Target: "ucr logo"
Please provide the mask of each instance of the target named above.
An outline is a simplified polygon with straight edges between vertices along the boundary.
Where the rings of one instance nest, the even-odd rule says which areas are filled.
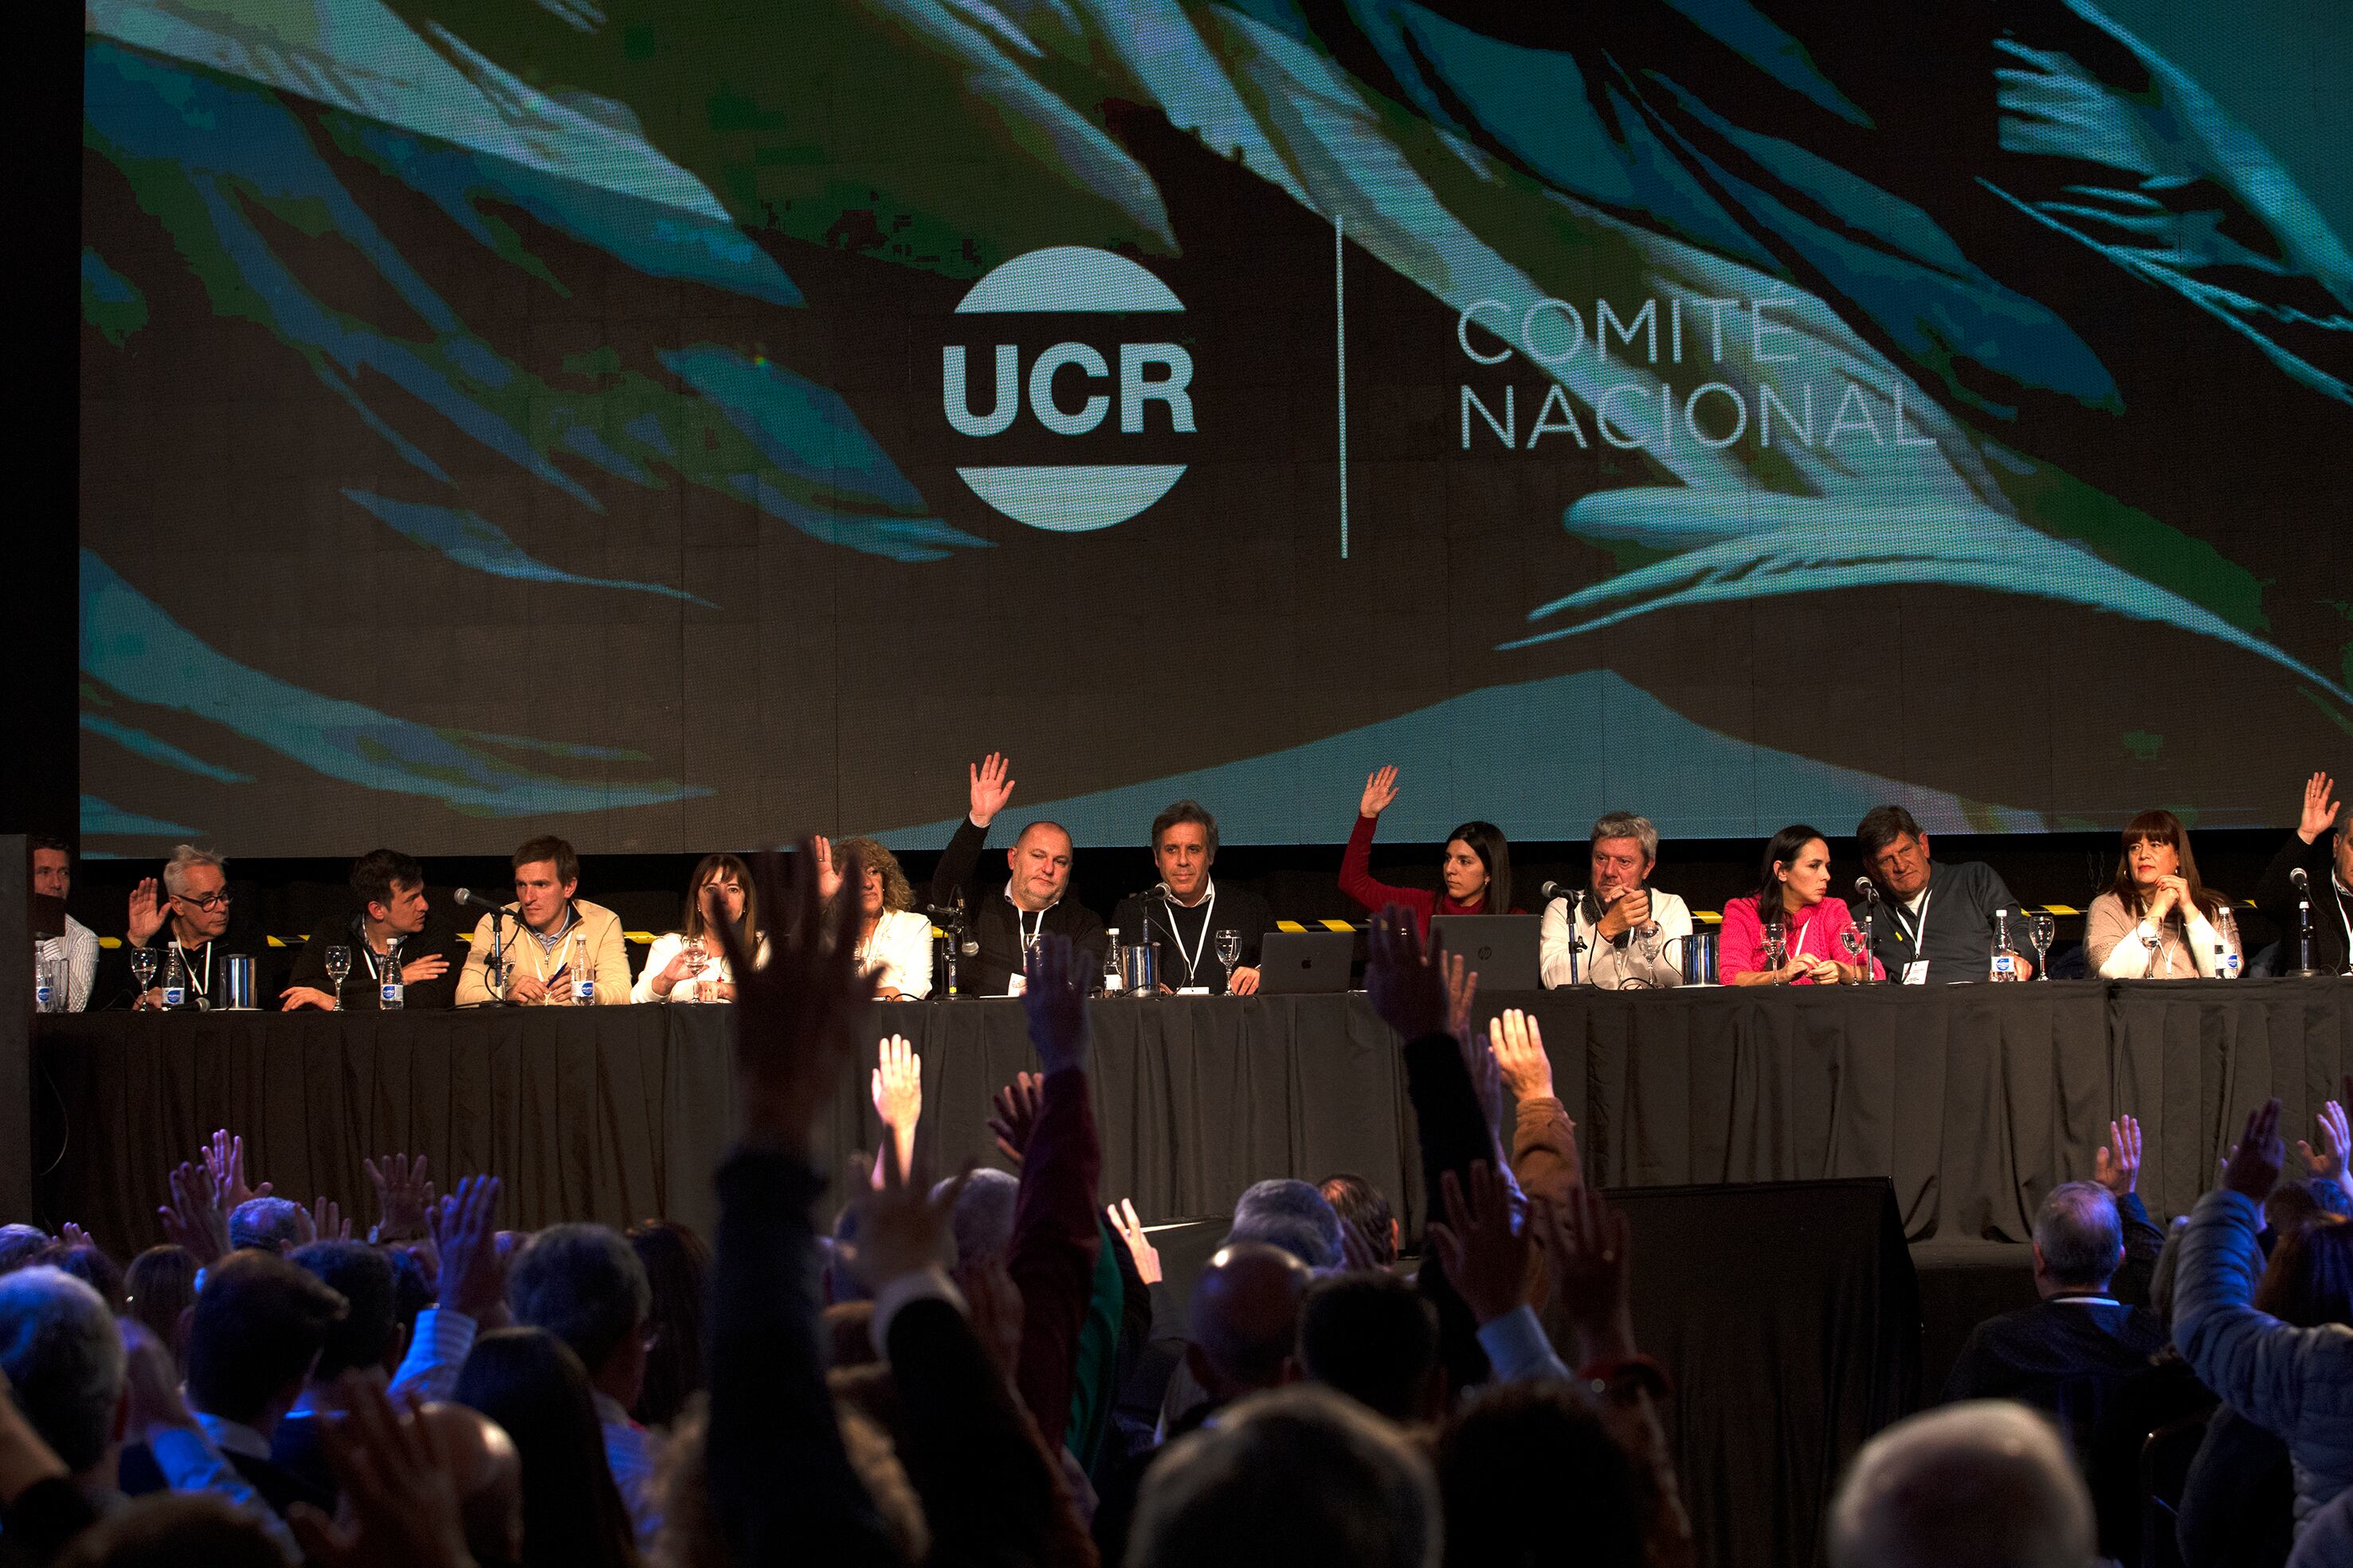
[[[986,505],[1027,526],[1055,531],[1086,531],[1110,527],[1134,517],[1166,495],[1185,470],[1185,464],[959,467],[958,474]],[[997,267],[975,284],[956,308],[958,314],[1182,312],[1183,306],[1163,282],[1141,266],[1110,252],[1082,247],[1055,247],[1029,253]],[[1095,432],[1109,415],[1113,392],[1092,390],[1092,384],[1112,381],[1113,368],[1103,353],[1084,342],[1063,342],[1044,350],[1030,363],[1026,382],[1029,409],[1044,429],[1064,437]],[[1119,343],[1115,390],[1120,434],[1144,433],[1145,403],[1166,403],[1175,433],[1193,434],[1190,355],[1180,344],[1164,342]],[[965,437],[989,437],[1007,431],[1020,414],[1024,386],[1017,344],[998,343],[994,350],[994,398],[986,416],[972,413],[965,346],[950,344],[943,352],[943,407],[951,426]],[[1056,402],[1055,383],[1063,374],[1091,385],[1075,406]]]

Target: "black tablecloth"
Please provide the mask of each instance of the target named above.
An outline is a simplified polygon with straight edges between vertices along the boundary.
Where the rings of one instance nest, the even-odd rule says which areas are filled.
[[[1887,1175],[1907,1237],[2025,1239],[2040,1196],[2058,1182],[2087,1176],[2112,1115],[2134,1110],[2147,1127],[2147,1199],[2160,1216],[2187,1210],[2251,1102],[2277,1092],[2300,1132],[2353,1061],[2353,984],[2279,980],[1898,988],[1487,995],[1485,1011],[1523,1005],[1538,1018],[1590,1171],[1609,1187]],[[333,1196],[362,1216],[374,1212],[361,1157],[395,1150],[427,1152],[444,1175],[489,1169],[507,1180],[506,1223],[525,1228],[571,1217],[620,1224],[659,1214],[708,1227],[710,1172],[733,1123],[723,1007],[688,1006],[442,1013],[47,1016],[37,1019],[36,1163],[45,1218],[78,1220],[120,1256],[155,1241],[164,1170],[220,1125],[247,1134],[253,1169],[290,1197]],[[1103,1197],[1132,1197],[1147,1219],[1218,1214],[1259,1177],[1354,1170],[1393,1196],[1411,1232],[1423,1213],[1398,1051],[1362,996],[1120,1000],[1095,1004],[1095,1102],[1104,1146]],[[873,1033],[903,1032],[923,1056],[924,1138],[946,1169],[964,1155],[988,1156],[987,1095],[1034,1060],[1016,1002],[966,1002],[879,1007]],[[822,1141],[832,1156],[876,1144],[864,1073],[844,1084]]]

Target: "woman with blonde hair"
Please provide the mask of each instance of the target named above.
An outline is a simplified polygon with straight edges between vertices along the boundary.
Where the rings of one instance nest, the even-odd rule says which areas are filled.
[[[2122,852],[2109,889],[2093,900],[2086,912],[2085,958],[2094,973],[2110,979],[2213,977],[2218,973],[2214,955],[2226,940],[2216,929],[2226,902],[2202,885],[2183,823],[2169,811],[2151,810],[2134,816],[2122,832]]]
[[[633,1003],[733,1001],[735,989],[718,932],[712,924],[711,910],[734,926],[753,952],[765,953],[765,935],[759,920],[755,891],[748,865],[735,854],[720,853],[704,856],[691,876],[681,930],[657,937],[630,994]]]
[[[876,973],[880,999],[921,999],[928,995],[932,984],[932,925],[928,917],[916,909],[913,890],[895,856],[877,840],[864,835],[841,839],[839,847],[844,858],[854,856],[858,863],[860,921],[857,954],[861,964]],[[843,886],[831,844],[821,837],[816,840],[820,890],[829,898]]]

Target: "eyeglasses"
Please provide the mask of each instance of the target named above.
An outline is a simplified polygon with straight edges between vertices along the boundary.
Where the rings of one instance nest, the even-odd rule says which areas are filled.
[[[216,908],[226,908],[233,902],[233,895],[223,891],[199,896],[178,894],[171,895],[174,900],[198,910],[208,912]]]

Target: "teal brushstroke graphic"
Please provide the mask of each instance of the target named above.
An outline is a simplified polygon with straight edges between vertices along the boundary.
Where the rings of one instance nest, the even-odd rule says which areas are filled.
[[[169,837],[191,842],[203,837],[202,830],[170,821],[123,810],[94,795],[85,794],[79,796],[78,820],[79,832],[85,836]],[[94,851],[85,850],[85,858],[111,858]]]
[[[458,564],[497,576],[543,583],[651,594],[715,609],[710,601],[668,585],[575,574],[547,564],[526,553],[500,528],[470,511],[426,504],[399,501],[348,488],[342,493],[405,537],[438,552]]]
[[[364,787],[436,798],[464,813],[499,816],[596,811],[664,804],[711,793],[698,786],[664,782],[638,784],[566,780],[530,773],[487,752],[471,731],[427,728],[357,704],[309,692],[227,658],[180,626],[87,548],[80,552],[81,670],[127,699],[190,714],[272,749],[324,775]]]
[[[225,784],[253,783],[251,776],[202,760],[169,742],[101,714],[84,711],[79,717],[79,727],[86,731],[111,740],[140,757]]]
[[[84,320],[99,329],[110,342],[120,348],[131,335],[147,323],[150,312],[144,296],[132,281],[110,266],[94,247],[84,247],[80,259],[81,304]]]

